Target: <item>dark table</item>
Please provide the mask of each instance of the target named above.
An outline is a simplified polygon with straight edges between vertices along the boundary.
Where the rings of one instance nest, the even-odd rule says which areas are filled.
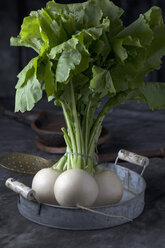
[[[17,209],[16,202],[16,195],[4,186],[5,180],[10,177],[14,177],[24,182],[30,177],[14,173],[0,167],[0,248],[30,248],[28,247],[37,248],[48,247],[63,248],[141,248],[165,248],[165,159],[157,158],[150,159],[150,164],[144,174],[144,177],[147,183],[146,196],[146,202],[144,212],[136,219],[132,223],[128,223],[114,228],[104,230],[92,231],[69,231],[53,229],[38,225],[27,220],[20,215]],[[130,150],[147,150],[156,149],[161,147],[165,147],[165,111],[150,111],[147,106],[143,104],[137,104],[133,102],[129,102],[116,108],[105,119],[104,124],[111,132],[111,139],[100,150],[101,153],[115,152],[122,148]],[[0,116],[0,155],[13,152],[19,152],[35,154],[47,158],[54,157],[38,150],[35,144],[35,136],[30,127],[24,125],[8,118]],[[36,111],[49,109],[52,110],[54,109],[53,105],[42,102],[37,105]],[[7,99],[0,99],[0,105],[11,107],[13,106],[13,100]],[[139,172],[141,168],[134,166],[129,167]],[[125,162],[123,166],[129,166]],[[59,113],[59,108],[55,110]]]

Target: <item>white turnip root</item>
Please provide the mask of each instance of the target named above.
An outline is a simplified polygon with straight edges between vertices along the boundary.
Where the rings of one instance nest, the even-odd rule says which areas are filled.
[[[94,204],[94,205],[101,206],[110,204],[114,204],[120,201],[122,197],[123,193],[123,186],[121,181],[118,175],[116,175],[113,171],[105,170],[106,171],[102,171],[102,172],[95,175],[95,179],[99,189],[99,192],[95,203]]]
[[[92,206],[96,199],[98,194],[98,187],[94,178],[89,174],[85,171],[80,169],[71,169],[62,173],[57,179],[54,186],[54,191],[55,197],[58,203],[63,206],[75,206],[80,205],[88,207],[88,206]]]
[[[44,168],[37,172],[37,173],[34,177],[32,183],[32,189],[35,191],[37,200],[42,203],[57,204],[57,202],[54,195],[54,185],[56,180],[60,174],[60,172],[51,168]]]

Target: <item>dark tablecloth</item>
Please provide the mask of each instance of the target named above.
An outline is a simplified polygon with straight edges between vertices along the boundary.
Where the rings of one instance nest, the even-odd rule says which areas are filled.
[[[27,248],[31,247],[38,248],[46,247],[65,248],[130,248],[165,248],[165,159],[157,158],[150,159],[150,164],[144,174],[144,177],[147,183],[146,196],[146,202],[144,212],[136,219],[132,223],[128,223],[114,228],[104,230],[92,231],[69,231],[53,229],[38,225],[27,220],[20,215],[17,209],[16,200],[16,195],[4,186],[5,180],[9,177],[14,177],[24,182],[30,177],[13,173],[0,167],[0,248]],[[100,149],[100,153],[116,152],[122,148],[130,150],[147,150],[156,149],[161,147],[165,147],[165,111],[150,111],[147,106],[143,104],[137,104],[133,102],[129,102],[116,108],[105,118],[104,125],[111,131],[111,139]],[[0,155],[13,152],[19,152],[35,154],[47,158],[54,157],[52,156],[38,150],[35,144],[35,136],[31,128],[8,118],[0,116]],[[53,111],[54,107],[50,104],[41,102],[36,109],[36,111],[49,109]],[[0,104],[10,107],[13,104],[8,100],[0,100]],[[140,168],[133,166],[131,168],[140,172]],[[58,113],[59,109],[54,109]]]

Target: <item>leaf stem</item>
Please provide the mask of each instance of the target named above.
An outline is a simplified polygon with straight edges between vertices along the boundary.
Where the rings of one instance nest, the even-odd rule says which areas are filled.
[[[93,150],[94,142],[95,144],[96,140],[95,136],[98,138],[100,138],[95,135],[97,135],[101,127],[101,125],[103,121],[104,117],[105,117],[112,107],[118,104],[123,102],[123,101],[127,99],[128,95],[127,91],[125,92],[119,93],[117,94],[113,97],[108,100],[103,107],[98,116],[94,122],[91,132],[91,134],[89,140],[89,145],[88,149],[90,154]]]
[[[67,109],[63,101],[60,101],[63,111],[66,122],[66,124],[68,128],[68,132],[70,133],[70,137],[72,144],[72,152],[77,152],[77,149],[76,142],[73,130],[71,125],[71,121],[67,112]]]
[[[74,83],[70,82],[70,90],[71,102],[71,106],[73,117],[75,130],[76,142],[77,146],[77,150],[76,152],[81,154],[85,152],[84,151],[82,143],[83,143],[82,134],[80,123],[80,121],[78,117],[76,105],[76,103],[73,84]],[[77,162],[75,165],[73,162],[73,167],[76,168],[82,168],[83,164],[82,163],[82,158],[81,156],[77,156]]]

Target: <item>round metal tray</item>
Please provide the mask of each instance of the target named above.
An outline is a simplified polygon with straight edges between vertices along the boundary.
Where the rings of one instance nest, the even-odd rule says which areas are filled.
[[[64,207],[56,205],[40,204],[35,201],[29,201],[22,197],[23,196],[18,196],[18,208],[21,215],[30,220],[34,222],[45,226],[62,229],[73,230],[90,230],[108,228],[120,225],[130,221],[124,218],[112,217],[102,215],[75,207]],[[90,209],[101,212],[108,215],[122,216],[133,220],[141,214],[144,208],[144,196],[146,184],[142,176],[131,170],[118,165],[114,166],[114,164],[107,163],[100,165],[102,168],[107,169],[115,170],[121,179],[124,186],[124,192],[123,196],[121,200],[118,204],[103,206],[95,207],[91,207]]]

